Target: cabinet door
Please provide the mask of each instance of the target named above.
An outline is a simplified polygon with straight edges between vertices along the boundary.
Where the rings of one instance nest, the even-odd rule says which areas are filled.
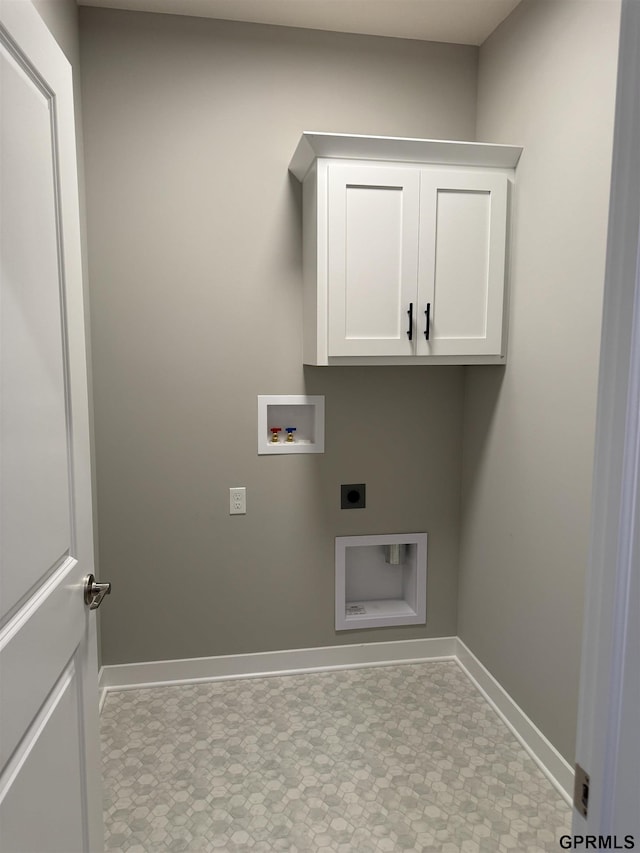
[[[328,169],[328,356],[383,356],[410,355],[414,352],[418,261],[419,193],[420,173],[418,169],[366,164],[331,164]],[[414,319],[412,335],[408,335],[411,309]]]
[[[508,181],[506,175],[498,172],[476,172],[433,170],[424,169],[421,174],[420,203],[420,240],[417,354],[438,356],[503,355],[503,320]],[[426,316],[427,306],[429,311],[428,340]]]

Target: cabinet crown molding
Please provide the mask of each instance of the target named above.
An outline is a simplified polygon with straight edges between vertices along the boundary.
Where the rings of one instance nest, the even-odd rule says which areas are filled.
[[[304,131],[289,165],[289,171],[302,182],[316,158],[332,158],[438,164],[454,166],[479,166],[487,168],[515,168],[524,149],[520,146],[463,141],[433,140],[416,138],[339,134],[310,131]]]

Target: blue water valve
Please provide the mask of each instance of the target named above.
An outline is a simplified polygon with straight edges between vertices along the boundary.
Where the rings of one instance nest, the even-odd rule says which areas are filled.
[[[297,432],[295,427],[286,427],[285,429],[287,433],[287,437],[286,441],[290,443],[293,443],[295,439],[293,433]]]

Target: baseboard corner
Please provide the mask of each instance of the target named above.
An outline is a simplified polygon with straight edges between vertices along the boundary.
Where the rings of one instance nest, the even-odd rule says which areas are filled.
[[[573,798],[574,770],[566,760],[546,737],[537,727],[488,670],[460,638],[457,638],[455,659],[461,668],[496,712],[567,803],[572,806]]]

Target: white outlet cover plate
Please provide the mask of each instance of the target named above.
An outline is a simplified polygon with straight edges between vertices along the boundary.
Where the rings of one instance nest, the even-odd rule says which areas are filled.
[[[229,515],[240,514],[246,514],[246,487],[231,487],[229,491]]]

